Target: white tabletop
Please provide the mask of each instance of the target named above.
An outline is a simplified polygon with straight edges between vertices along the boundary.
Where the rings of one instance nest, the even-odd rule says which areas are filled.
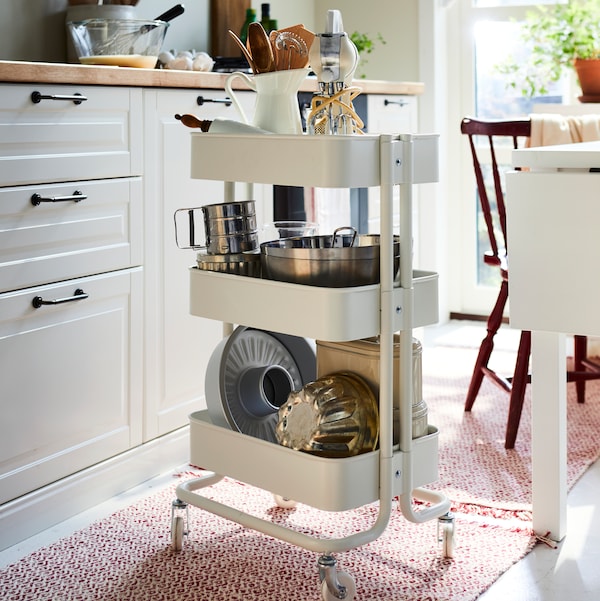
[[[581,169],[600,168],[600,140],[580,143],[519,149],[512,152],[512,163],[514,167],[525,167],[547,169]]]

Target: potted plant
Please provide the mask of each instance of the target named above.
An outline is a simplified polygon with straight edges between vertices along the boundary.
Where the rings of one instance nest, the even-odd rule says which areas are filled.
[[[524,44],[531,53],[523,63],[510,58],[498,67],[498,71],[507,77],[507,85],[514,89],[519,89],[524,96],[531,97],[547,94],[549,83],[558,81],[567,70],[575,68],[583,94],[580,100],[598,101],[600,97],[600,0],[569,0],[565,3],[537,6],[535,11],[528,12],[522,28],[521,35]]]
[[[374,49],[377,41],[384,45],[387,43],[380,33],[377,33],[375,41],[368,34],[355,31],[350,36],[351,41],[355,44],[360,56],[359,66],[364,69],[367,62],[366,55],[371,53]],[[363,72],[359,77],[364,79],[366,76]]]

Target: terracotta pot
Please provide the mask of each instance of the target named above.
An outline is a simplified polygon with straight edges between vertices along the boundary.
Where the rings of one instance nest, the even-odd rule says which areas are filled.
[[[581,102],[600,102],[600,59],[574,59],[574,65],[582,92],[582,96],[579,98]]]

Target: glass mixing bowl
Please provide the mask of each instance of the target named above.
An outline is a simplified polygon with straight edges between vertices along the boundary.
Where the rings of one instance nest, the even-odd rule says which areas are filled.
[[[127,19],[99,19],[70,22],[67,25],[75,50],[80,62],[84,64],[147,68],[155,68],[169,23],[165,21],[151,21]]]

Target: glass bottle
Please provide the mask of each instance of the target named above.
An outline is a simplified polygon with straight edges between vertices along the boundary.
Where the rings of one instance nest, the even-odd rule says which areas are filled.
[[[260,22],[264,29],[267,34],[269,34],[272,28],[271,26],[270,7],[270,3],[261,3],[261,20]]]
[[[239,38],[245,45],[247,40],[248,34],[248,29],[251,22],[256,22],[256,10],[252,8],[246,9],[246,14],[245,21],[241,28]]]

